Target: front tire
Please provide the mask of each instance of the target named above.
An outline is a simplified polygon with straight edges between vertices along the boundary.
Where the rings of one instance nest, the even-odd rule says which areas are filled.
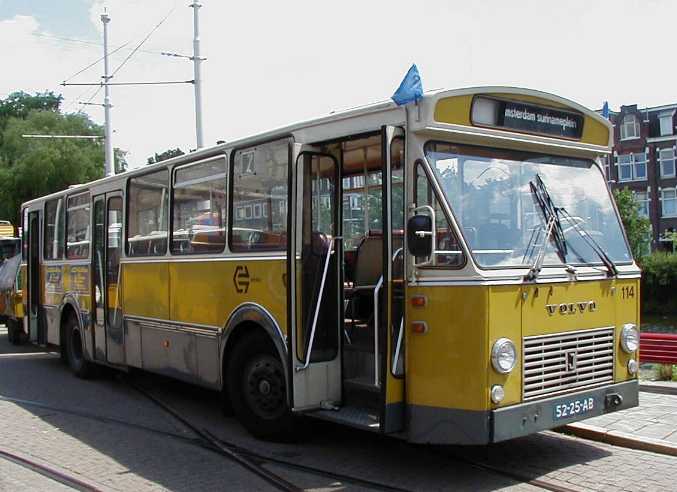
[[[292,433],[292,415],[287,402],[287,393],[284,367],[269,339],[264,335],[256,335],[245,339],[236,346],[227,365],[228,392],[234,413],[247,430],[254,436],[265,439],[288,440]]]
[[[74,316],[70,316],[67,320],[65,325],[66,339],[66,353],[68,365],[75,376],[84,379],[93,378],[96,367],[90,362],[85,359],[84,353],[82,336],[78,322]]]

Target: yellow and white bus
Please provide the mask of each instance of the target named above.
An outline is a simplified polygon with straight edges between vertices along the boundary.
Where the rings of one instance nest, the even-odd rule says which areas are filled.
[[[224,392],[239,419],[256,436],[274,436],[289,429],[294,415],[300,413],[422,443],[478,444],[501,441],[637,405],[639,270],[632,257],[600,161],[611,152],[612,126],[596,113],[564,98],[536,91],[504,86],[430,92],[416,103],[401,107],[386,102],[338,113],[203,150],[33,200],[23,205],[25,300],[24,328],[33,342],[57,345],[76,376],[89,377],[97,365],[144,369]]]

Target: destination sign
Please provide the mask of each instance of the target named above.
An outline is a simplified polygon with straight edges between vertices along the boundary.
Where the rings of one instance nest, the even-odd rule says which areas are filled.
[[[525,103],[478,97],[473,103],[473,123],[498,127],[524,132],[576,139],[581,137],[583,126],[583,115]]]

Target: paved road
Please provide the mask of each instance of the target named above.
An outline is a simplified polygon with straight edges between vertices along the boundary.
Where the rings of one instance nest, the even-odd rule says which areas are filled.
[[[619,431],[639,438],[658,439],[673,445],[677,444],[677,395],[640,392],[640,406],[633,408],[589,419],[586,423],[604,428],[611,431]]]
[[[34,348],[17,349],[7,344],[4,332],[0,328],[0,448],[36,457],[44,463],[86,479],[105,490],[270,490],[270,485],[233,462],[195,445],[190,431],[128,385],[119,377],[108,375],[93,381],[83,381],[72,377],[56,356]],[[300,421],[303,436],[299,443],[271,444],[252,439],[233,418],[226,418],[220,412],[216,394],[163,378],[144,374],[133,374],[132,379],[178,410],[192,422],[227,441],[276,459],[314,467],[411,490],[533,490],[537,488],[500,474],[459,461],[458,457],[580,490],[669,490],[677,483],[677,458],[624,449],[549,432],[493,446],[472,448],[415,446],[396,440],[313,420]],[[63,486],[0,459],[0,490],[63,490]],[[287,467],[267,465],[269,469],[298,485],[313,490],[358,490],[355,484],[304,472],[292,471]],[[184,440],[162,434],[167,432],[184,436]],[[124,425],[114,420],[120,420],[137,426]]]

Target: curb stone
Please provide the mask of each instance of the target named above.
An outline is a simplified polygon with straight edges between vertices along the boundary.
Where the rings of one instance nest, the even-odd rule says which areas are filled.
[[[638,438],[637,436],[619,431],[609,430],[605,428],[582,423],[572,423],[563,427],[572,434],[582,438],[603,442],[614,445],[619,446],[673,456],[677,456],[677,445],[661,440],[649,438]]]

